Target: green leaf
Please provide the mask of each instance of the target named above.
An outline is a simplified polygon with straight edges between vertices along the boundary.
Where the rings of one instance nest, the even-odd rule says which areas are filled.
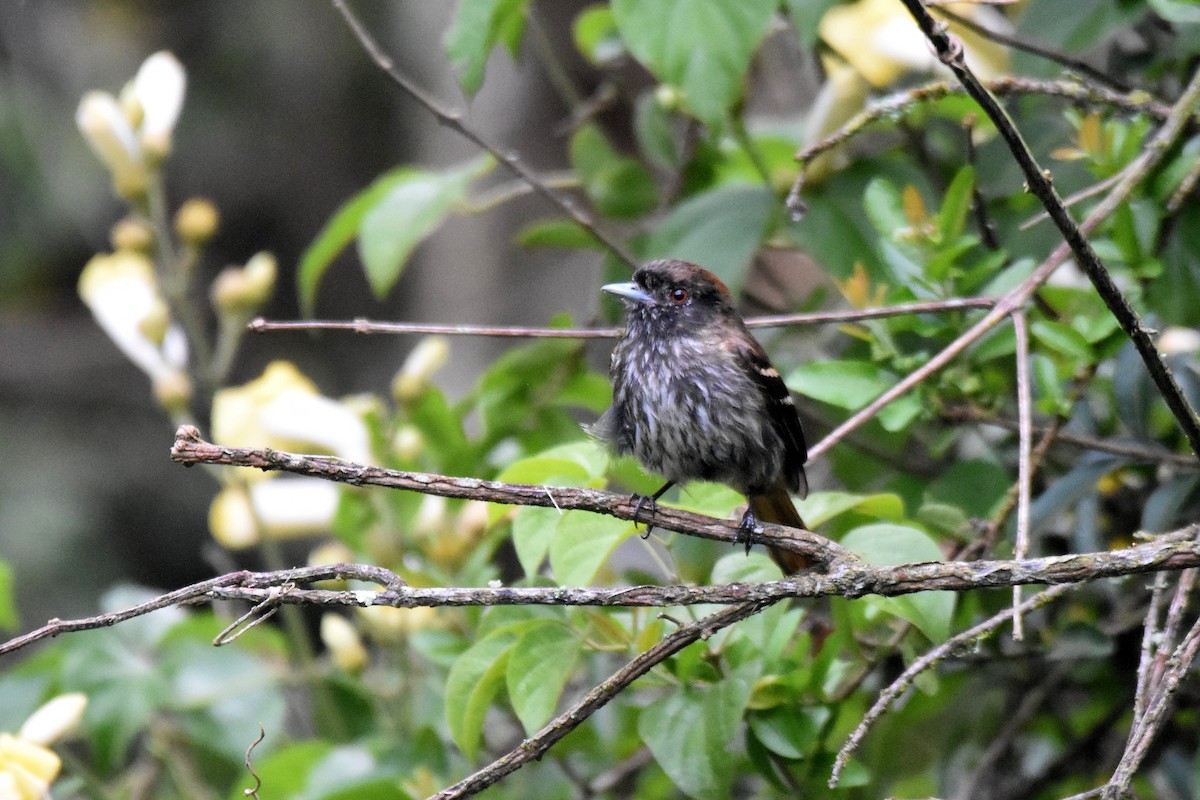
[[[695,798],[729,798],[733,776],[728,766],[729,755],[724,750],[736,732],[751,691],[751,683],[735,673],[708,687],[684,686],[652,703],[641,712],[638,721],[638,732],[663,770],[683,791]]]
[[[815,528],[843,514],[853,511],[869,516],[896,521],[902,519],[904,514],[904,503],[898,495],[889,493],[864,495],[841,492],[815,492],[797,504],[807,524]]]
[[[19,622],[14,599],[13,575],[10,565],[5,561],[0,560],[0,630],[11,631],[17,627]]]
[[[663,169],[674,170],[680,167],[682,158],[672,122],[672,115],[658,100],[652,92],[645,92],[636,99],[635,106],[634,127],[640,151],[649,161]]]
[[[646,258],[677,258],[697,263],[713,272],[736,293],[743,282],[745,270],[767,236],[776,202],[774,194],[765,187],[729,186],[692,197],[675,207],[648,240]]]
[[[566,249],[595,250],[604,249],[588,231],[572,220],[558,219],[545,219],[531,222],[519,231],[516,238],[517,243],[524,247],[554,247]]]
[[[556,621],[549,620],[532,627],[525,632],[512,650],[507,667],[507,688],[515,711],[527,734],[533,734],[552,717],[564,688],[579,661],[582,648],[578,637],[566,626]]]
[[[471,181],[489,170],[493,163],[490,158],[483,158],[457,169],[439,173],[412,169],[403,180],[394,183],[365,214],[359,227],[359,250],[369,284],[377,297],[384,298],[399,278],[413,250],[438,227],[465,193]]]
[[[582,55],[595,65],[606,65],[626,52],[610,8],[600,5],[587,7],[577,15],[573,23],[572,30],[575,46]]]
[[[254,767],[264,786],[270,786],[276,797],[300,797],[308,782],[309,772],[334,749],[329,742],[318,740],[309,740],[287,745],[279,750],[264,756],[261,750],[256,749],[254,755]],[[244,800],[247,796],[244,792],[245,787],[255,785],[251,778],[243,784],[239,782],[228,795],[229,800]]]
[[[446,685],[446,716],[450,732],[456,743],[468,758],[473,760],[478,751],[479,742],[487,712],[500,687],[504,684],[509,656],[520,635],[520,625],[502,628],[474,644],[456,660],[448,675]]]
[[[448,58],[460,73],[460,85],[467,96],[473,96],[481,86],[487,61],[493,49],[500,43],[516,58],[525,23],[528,0],[460,0],[453,22],[445,37],[445,47]]]
[[[799,709],[780,706],[764,711],[755,712],[748,717],[750,730],[767,749],[784,758],[795,760],[809,757],[818,744],[821,732],[831,716],[830,710],[822,706],[807,707]]]
[[[342,205],[303,254],[300,261],[297,278],[302,312],[310,317],[314,312],[317,285],[330,264],[356,237],[363,217],[397,184],[407,179],[413,171],[406,167],[393,170],[380,177],[367,188]]]
[[[938,227],[941,241],[945,244],[957,239],[964,230],[966,219],[972,204],[974,185],[974,168],[968,165],[961,168],[955,176],[946,190],[941,209],[938,216]]]
[[[638,161],[619,155],[596,125],[588,124],[579,128],[571,140],[570,150],[572,162],[582,181],[589,197],[603,215],[615,218],[630,218],[640,216],[653,209],[658,203],[656,186],[648,171]]]
[[[164,657],[164,672],[170,676],[170,702],[179,713],[179,721],[191,741],[198,743],[236,763],[245,755],[244,733],[262,724],[268,731],[282,729],[286,706],[282,692],[275,684],[275,667],[240,648],[214,649],[210,644],[191,641],[172,648]]]
[[[788,374],[785,382],[791,390],[838,407],[853,411],[863,407],[895,384],[898,380],[895,375],[874,362],[846,360],[808,362]]]
[[[581,511],[566,511],[558,523],[549,551],[551,569],[558,583],[563,586],[585,586],[592,582],[597,572],[617,545],[636,532],[634,523]]]
[[[743,81],[752,57],[769,29],[778,0],[740,0],[734,3],[723,0],[615,0],[611,5],[616,23],[629,50],[663,83],[683,89],[684,105],[700,120],[710,126],[718,126],[741,94]]]
[[[907,526],[889,523],[878,523],[857,528],[842,538],[841,544],[873,565],[890,565],[941,561],[944,557],[936,542],[921,530]],[[888,598],[870,596],[862,600],[881,610],[910,621],[933,642],[942,642],[948,637],[956,596],[951,592],[934,591]]]
[[[1036,340],[1045,346],[1061,354],[1084,364],[1091,364],[1095,359],[1095,354],[1088,342],[1080,332],[1067,324],[1052,321],[1038,320],[1031,325],[1031,333]]]

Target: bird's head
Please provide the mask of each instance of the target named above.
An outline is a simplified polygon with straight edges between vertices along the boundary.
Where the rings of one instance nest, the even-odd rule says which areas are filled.
[[[637,271],[630,282],[609,284],[602,287],[603,291],[621,297],[624,301],[631,324],[644,319],[675,320],[679,322],[702,323],[733,312],[733,303],[728,288],[712,273],[694,264],[673,259],[651,261]]]

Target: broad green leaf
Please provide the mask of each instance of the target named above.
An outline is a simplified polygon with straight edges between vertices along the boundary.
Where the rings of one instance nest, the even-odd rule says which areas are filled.
[[[736,732],[750,695],[751,683],[735,673],[727,676],[718,683],[702,688],[683,686],[647,706],[638,718],[638,732],[663,770],[685,793],[696,798],[729,798],[733,775],[727,767],[728,756],[726,746]]]
[[[342,205],[303,254],[300,261],[297,278],[302,312],[309,316],[314,313],[317,286],[324,273],[333,261],[357,236],[363,217],[397,184],[410,178],[413,172],[410,168],[404,167],[390,171],[376,180],[366,189]]]
[[[1071,405],[1066,396],[1063,385],[1059,378],[1057,367],[1051,359],[1043,355],[1035,353],[1030,358],[1030,364],[1036,390],[1034,394],[1036,407],[1043,413],[1054,415],[1064,415],[1069,414]]]
[[[230,647],[217,650],[207,643],[190,642],[170,649],[163,661],[164,673],[171,675],[171,704],[179,714],[178,721],[190,739],[236,763],[245,753],[244,733],[262,724],[267,730],[280,730],[287,707],[281,689],[273,687],[276,668],[242,649]]]
[[[874,362],[846,360],[812,361],[795,369],[786,378],[787,387],[796,392],[847,410],[858,410],[898,382],[895,375]]]
[[[1091,347],[1081,333],[1067,324],[1044,320],[1034,321],[1031,327],[1031,333],[1037,341],[1046,347],[1083,364],[1092,363],[1095,359],[1095,354]]]
[[[550,544],[554,540],[561,512],[554,508],[524,507],[519,509],[512,522],[512,541],[520,564],[528,578],[536,575],[549,550]]]
[[[1013,480],[1007,470],[995,462],[977,459],[956,461],[929,484],[927,494],[933,500],[962,509],[967,515],[982,518],[989,517],[1006,494]]]
[[[589,584],[616,546],[635,533],[636,528],[632,522],[582,511],[567,511],[560,518],[549,550],[550,564],[557,583],[564,586],[584,586]]]
[[[280,750],[267,754],[256,748],[254,754],[254,767],[264,786],[270,786],[277,797],[300,797],[307,784],[310,772],[334,749],[329,742],[318,740],[308,740],[286,745]],[[252,778],[235,786],[228,796],[228,800],[246,800],[245,788],[255,784]]]
[[[895,521],[902,519],[904,514],[904,506],[900,496],[893,494],[875,494],[867,495],[842,492],[814,492],[797,504],[805,521],[814,528],[847,512],[854,511],[870,516]]]
[[[556,247],[565,249],[598,250],[603,248],[591,234],[572,220],[558,219],[547,219],[531,222],[519,231],[516,238],[517,243],[524,247]]]
[[[863,197],[863,206],[876,230],[887,240],[893,239],[897,232],[907,229],[911,224],[904,210],[903,194],[891,182],[884,178],[874,178],[866,187]]]
[[[508,693],[515,711],[527,734],[533,734],[552,717],[564,688],[579,661],[582,649],[580,640],[568,627],[556,621],[548,620],[532,627],[524,633],[512,650],[507,667],[507,681]]]
[[[922,531],[908,526],[889,523],[878,523],[857,528],[842,538],[841,544],[871,564],[888,565],[941,561],[943,554],[935,541]],[[942,642],[948,637],[951,618],[955,603],[955,595],[951,592],[934,591],[887,598],[870,596],[863,600],[889,613],[910,621],[933,642]]]
[[[792,23],[798,31],[801,42],[806,48],[812,48],[816,43],[819,37],[819,23],[825,12],[838,3],[838,0],[786,0],[785,4]]]
[[[468,758],[473,760],[478,750],[483,725],[488,709],[505,679],[510,652],[520,636],[519,626],[509,626],[496,631],[473,645],[456,660],[447,678],[446,687],[446,716],[451,735],[458,746]]]
[[[512,56],[516,57],[524,29],[528,0],[460,0],[454,19],[445,37],[445,47],[448,58],[460,73],[460,86],[468,96],[474,95],[481,86],[487,61],[493,49],[498,45],[504,45]]]
[[[805,707],[800,709],[778,706],[765,711],[756,712],[748,716],[749,728],[762,744],[774,753],[787,759],[796,760],[809,757],[819,742],[820,734],[832,714],[828,708],[821,706]]]
[[[743,82],[751,59],[768,30],[778,4],[777,0],[741,0],[737,2],[722,0],[615,0],[611,5],[616,23],[628,48],[662,83],[682,89],[684,104],[698,119],[710,126],[721,125],[729,108],[740,98]]]
[[[465,193],[471,182],[491,168],[492,160],[484,158],[454,170],[444,172],[412,171],[403,179],[393,184],[363,217],[359,230],[359,250],[370,286],[377,297],[384,298],[399,278],[413,250],[438,227]]]
[[[674,170],[680,166],[681,156],[680,149],[674,129],[671,113],[661,104],[652,92],[646,92],[637,98],[635,105],[634,127],[640,151],[646,159],[663,169]]]
[[[581,126],[572,138],[570,148],[572,162],[582,181],[586,192],[601,214],[615,218],[628,218],[640,216],[654,208],[658,201],[656,187],[648,171],[635,160],[618,154],[595,124]]]
[[[736,293],[743,282],[745,270],[767,236],[776,202],[774,194],[766,187],[730,186],[695,196],[676,206],[649,239],[646,258],[677,258],[697,263],[713,272]]]
[[[925,409],[917,389],[897,398],[881,409],[877,414],[877,418],[884,429],[890,432],[896,432],[902,430],[918,418]]]
[[[971,208],[974,188],[974,168],[968,165],[961,168],[955,176],[946,190],[941,209],[938,216],[938,227],[941,240],[943,244],[953,241],[963,232],[967,216]]]

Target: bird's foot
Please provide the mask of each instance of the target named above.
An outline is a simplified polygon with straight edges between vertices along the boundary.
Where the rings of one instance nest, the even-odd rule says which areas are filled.
[[[654,528],[653,518],[657,511],[657,496],[633,494],[630,498],[630,502],[636,502],[633,514],[633,521],[636,528],[643,511],[648,505],[649,508],[651,521],[647,522],[647,526],[641,535],[642,539],[647,539],[650,535]]]
[[[758,522],[752,510],[747,508],[738,525],[737,532],[734,542],[735,545],[740,543],[745,545],[745,549],[747,556],[751,551],[752,546],[758,542],[758,537],[756,531],[758,526]]]

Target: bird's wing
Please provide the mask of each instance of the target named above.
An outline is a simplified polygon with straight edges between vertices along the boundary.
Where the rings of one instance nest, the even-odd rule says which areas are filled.
[[[804,498],[808,491],[804,465],[807,460],[807,448],[805,436],[790,392],[779,374],[757,341],[748,336],[747,343],[739,354],[749,366],[748,370],[764,398],[764,404],[774,426],[784,443],[785,449],[784,471],[789,488]]]

